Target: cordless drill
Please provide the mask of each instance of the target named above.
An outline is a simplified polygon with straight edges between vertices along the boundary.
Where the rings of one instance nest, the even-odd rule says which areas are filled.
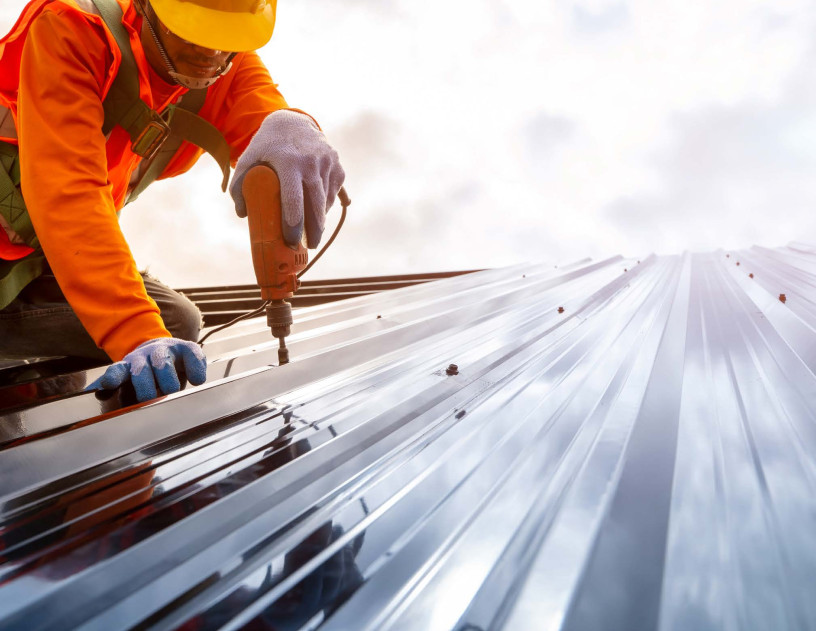
[[[279,364],[289,363],[289,353],[284,339],[290,334],[293,321],[291,304],[287,301],[300,286],[299,274],[307,268],[308,254],[304,238],[295,245],[288,245],[283,238],[280,182],[273,168],[261,164],[250,169],[243,179],[242,190],[247,209],[253,265],[263,301],[267,301],[266,309],[267,321],[273,336],[279,339],[280,344],[278,352]],[[338,193],[345,217],[345,208],[351,203],[345,191],[342,187]],[[313,264],[332,242],[342,224],[343,218],[334,234],[314,259]]]

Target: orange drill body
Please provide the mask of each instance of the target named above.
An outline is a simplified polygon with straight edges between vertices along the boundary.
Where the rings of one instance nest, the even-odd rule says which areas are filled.
[[[247,208],[253,265],[263,300],[280,300],[291,298],[300,285],[297,275],[305,268],[308,262],[308,251],[302,242],[292,247],[283,240],[280,182],[274,170],[269,167],[260,165],[249,170],[244,179],[242,189]]]
[[[284,241],[282,229],[282,214],[280,190],[280,182],[274,170],[267,166],[259,165],[248,171],[242,184],[242,190],[247,209],[253,265],[263,300],[271,302],[266,309],[268,323],[274,336],[280,340],[279,364],[288,363],[289,357],[284,340],[291,333],[292,315],[290,303],[286,302],[301,285],[297,275],[308,265],[308,252],[303,242],[291,247]]]

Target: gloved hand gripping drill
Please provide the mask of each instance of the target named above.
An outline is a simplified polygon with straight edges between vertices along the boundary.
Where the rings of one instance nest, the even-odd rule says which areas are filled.
[[[339,194],[344,209],[350,202],[342,187],[345,176],[336,153],[309,115],[282,109],[268,116],[237,163],[230,190],[239,217],[248,217],[254,269],[266,307],[267,321],[273,335],[280,340],[279,364],[289,363],[285,339],[291,332],[292,317],[291,304],[286,301],[300,286],[299,276],[306,271],[308,260],[307,248],[317,248],[324,230],[326,213]]]

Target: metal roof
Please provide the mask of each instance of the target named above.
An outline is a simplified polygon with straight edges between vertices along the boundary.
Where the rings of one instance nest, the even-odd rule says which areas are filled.
[[[242,322],[206,346],[211,361],[209,383],[147,404],[127,406],[127,392],[106,397],[78,391],[102,369],[71,373],[46,402],[22,404],[24,384],[6,388],[0,430],[0,628],[369,629],[816,629],[816,272],[816,249],[794,243],[775,249],[580,262],[564,267],[523,266],[486,271],[297,310],[289,365],[275,368],[276,344],[261,321]]]
[[[316,305],[414,285],[473,272],[477,270],[428,273],[406,275],[315,280],[304,280],[296,294],[289,301],[294,308]],[[207,326],[222,324],[250,310],[257,309],[263,302],[258,285],[241,285],[237,286],[215,286],[178,289],[198,305]]]

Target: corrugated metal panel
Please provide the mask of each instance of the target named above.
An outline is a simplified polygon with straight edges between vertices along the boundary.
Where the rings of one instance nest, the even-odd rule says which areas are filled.
[[[0,451],[1,626],[26,628],[345,629],[816,629],[816,286],[816,251],[798,243],[785,248],[579,263],[558,270],[531,266],[488,271],[301,310],[290,345],[293,364],[274,368],[275,342],[258,322],[243,323],[207,347],[213,361],[208,384],[144,405],[121,408],[124,394],[104,401],[95,394],[56,395],[44,404],[7,409],[0,420],[6,447]],[[99,370],[80,374],[67,389],[77,390]]]
[[[295,308],[310,306],[406,287],[439,279],[471,273],[482,270],[461,271],[390,276],[368,277],[302,281],[300,289],[289,301]],[[259,287],[255,285],[200,287],[179,290],[196,303],[202,313],[206,326],[213,326],[227,322],[250,310],[258,308],[263,302]]]

